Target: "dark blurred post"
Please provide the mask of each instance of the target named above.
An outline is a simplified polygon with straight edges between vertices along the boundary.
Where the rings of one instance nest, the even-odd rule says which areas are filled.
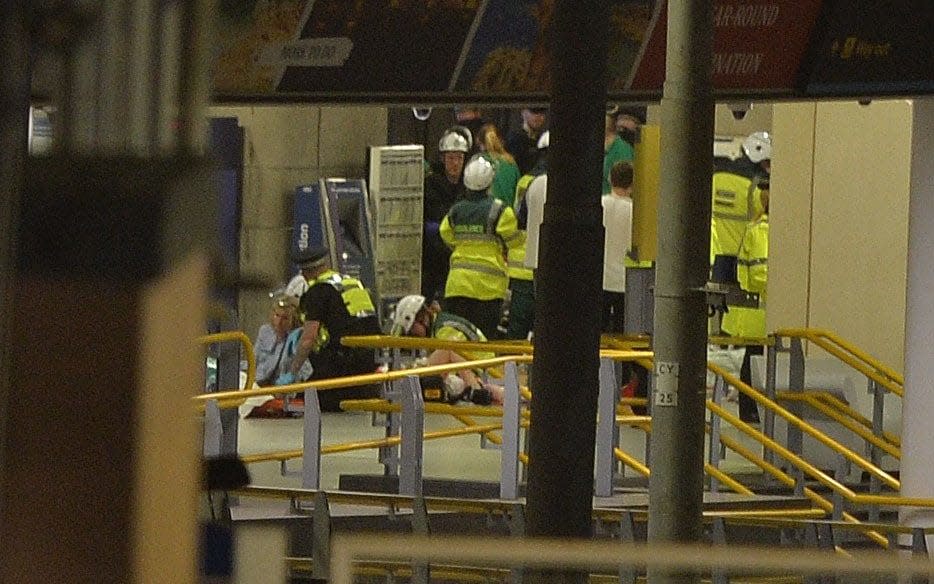
[[[4,475],[7,458],[5,440],[9,402],[11,366],[10,362],[12,338],[10,331],[13,310],[14,268],[16,253],[16,227],[24,180],[24,168],[27,155],[29,101],[30,95],[28,60],[27,3],[20,1],[10,1],[0,4],[0,72],[0,117],[0,183],[0,476]],[[0,513],[5,506],[5,493],[0,482]],[[0,550],[4,541],[0,530]]]
[[[528,536],[584,538],[591,536],[595,426],[598,387],[602,254],[604,235],[602,223],[601,190],[607,79],[609,4],[606,0],[557,0],[548,34],[552,58],[551,141],[549,150],[548,195],[544,210],[538,269],[536,274],[535,363],[535,401],[531,414],[528,489]],[[530,575],[536,582],[586,582],[586,573],[538,573]]]
[[[707,319],[705,295],[702,290],[707,280],[708,268],[714,106],[711,81],[712,39],[712,0],[687,0],[668,4],[666,75],[662,103],[661,142],[664,152],[661,165],[654,331],[655,369],[652,400],[653,429],[650,456],[651,477],[649,483],[650,507],[648,531],[649,542],[700,542],[702,527]],[[700,576],[649,570],[650,584],[698,582]]]
[[[54,154],[28,159],[24,170],[10,166],[25,148],[25,137],[11,130],[26,113],[16,77],[27,60],[18,16],[7,1],[0,14],[5,61],[14,52],[17,66],[3,65],[2,189],[24,187],[14,227],[8,230],[9,212],[3,214],[3,261],[9,261],[8,238],[15,234],[13,302],[19,309],[2,317],[9,326],[9,385],[3,417],[0,581],[24,584],[62,582],[194,584],[198,579],[198,499],[202,488],[197,413],[190,398],[202,388],[202,349],[195,341],[205,328],[211,235],[216,234],[216,197],[209,164],[201,157],[208,78],[206,24],[212,9],[208,1],[129,0],[125,2],[29,2],[32,50],[43,58],[35,66],[36,79],[43,78],[58,113],[53,125]]]

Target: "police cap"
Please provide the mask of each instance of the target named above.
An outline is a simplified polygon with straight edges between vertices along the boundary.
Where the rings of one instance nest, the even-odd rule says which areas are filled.
[[[293,257],[293,261],[302,268],[310,268],[319,266],[327,262],[329,258],[329,247],[320,246],[312,246],[303,250],[298,251]]]

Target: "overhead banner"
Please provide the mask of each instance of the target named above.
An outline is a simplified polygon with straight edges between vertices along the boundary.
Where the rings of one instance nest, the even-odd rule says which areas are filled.
[[[901,93],[918,94],[934,92],[934,0],[860,0],[857,10],[851,3],[839,2],[834,5],[815,54],[813,71],[806,89],[809,94],[869,95]]]
[[[821,6],[821,0],[721,0],[714,3],[714,38],[712,70],[712,81],[715,89],[755,93],[791,93],[799,84],[799,69],[807,50]],[[633,80],[628,89],[635,92],[660,93],[664,81],[666,62],[667,2],[659,12],[647,41],[645,51],[634,72]]]
[[[217,99],[333,99],[369,101],[387,96],[390,101],[483,100],[548,99],[550,87],[550,41],[556,0],[220,0],[218,45],[215,50],[214,87]],[[930,36],[934,3],[929,0],[882,1],[812,0],[714,0],[714,29],[713,84],[715,93],[763,98],[841,92],[888,94],[914,88],[922,92],[932,92]],[[665,0],[610,0],[609,94],[614,99],[659,99],[664,79],[668,4]]]

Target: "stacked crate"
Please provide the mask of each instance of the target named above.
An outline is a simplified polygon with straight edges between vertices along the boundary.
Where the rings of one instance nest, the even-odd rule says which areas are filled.
[[[421,287],[424,169],[424,148],[420,145],[371,147],[369,177],[371,207],[375,221],[375,234],[376,280],[382,306],[386,306],[405,295],[419,293]]]

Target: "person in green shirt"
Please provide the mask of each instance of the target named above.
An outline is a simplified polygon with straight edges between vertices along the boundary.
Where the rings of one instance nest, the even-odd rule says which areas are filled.
[[[619,161],[623,161],[632,162],[634,158],[634,151],[632,146],[621,138],[616,130],[616,111],[608,111],[605,124],[605,141],[604,145],[605,153],[603,165],[603,181],[602,194],[607,194],[611,192],[610,175],[610,171],[615,163]]]

